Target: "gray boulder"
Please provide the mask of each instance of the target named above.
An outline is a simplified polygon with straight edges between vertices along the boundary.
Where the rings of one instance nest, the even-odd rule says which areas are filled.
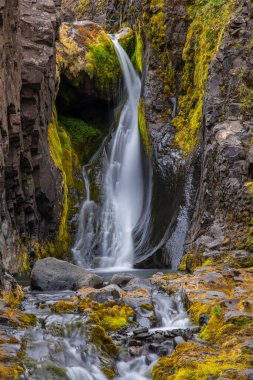
[[[36,261],[31,274],[31,288],[34,290],[50,291],[57,290],[75,290],[84,287],[88,287],[99,288],[103,286],[103,279],[96,274],[92,273],[85,269],[77,266],[65,261],[59,260],[51,257]]]
[[[118,273],[113,276],[110,282],[112,284],[117,285],[121,287],[123,287],[129,283],[134,277],[133,275],[126,273]]]

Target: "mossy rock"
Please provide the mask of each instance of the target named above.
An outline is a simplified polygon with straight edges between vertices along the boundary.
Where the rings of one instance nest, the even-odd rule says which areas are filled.
[[[91,328],[91,335],[90,339],[91,343],[95,344],[97,348],[99,348],[100,349],[111,357],[116,357],[118,353],[118,349],[117,348],[113,342],[112,338],[108,336],[102,326],[96,325]]]
[[[134,31],[131,28],[127,27],[126,27],[119,32],[117,36],[120,44],[127,53],[130,58],[132,57],[135,51],[136,43],[136,39]]]
[[[121,73],[120,67],[113,43],[107,34],[99,25],[88,21],[74,24],[63,23],[60,32],[59,43],[57,49],[57,61],[58,73],[66,75],[73,85],[78,87],[82,85],[83,79],[83,74],[86,74],[90,79],[94,81],[96,89],[100,97],[106,99],[110,99],[117,95],[118,84]]]

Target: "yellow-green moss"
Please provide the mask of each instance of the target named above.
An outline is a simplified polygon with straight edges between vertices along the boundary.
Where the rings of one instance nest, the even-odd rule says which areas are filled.
[[[248,355],[243,355],[240,349],[235,349],[228,352],[224,349],[218,354],[210,347],[191,342],[187,342],[178,346],[171,356],[160,358],[152,371],[152,380],[207,380],[211,378],[217,378],[231,370],[230,374],[228,378],[237,379],[239,371],[246,369],[249,364],[250,359]]]
[[[51,309],[57,313],[63,313],[74,312],[78,304],[78,298],[76,297],[72,300],[62,300],[57,302]]]
[[[144,102],[142,98],[139,103],[138,109],[138,113],[139,129],[142,141],[147,155],[150,156],[151,152],[151,145],[149,136],[146,123],[145,108]]]
[[[151,304],[141,304],[140,306],[141,308],[146,310],[149,311],[154,311],[154,306]]]
[[[102,304],[92,301],[88,298],[84,298],[79,305],[80,310],[84,311],[84,312],[88,311],[90,317],[90,321],[99,325],[107,331],[116,331],[126,326],[129,322],[130,318],[133,314],[133,309],[125,304],[118,305],[114,302],[106,302]]]
[[[48,127],[48,133],[49,145],[52,158],[55,164],[60,171],[62,175],[63,198],[61,215],[57,239],[55,244],[53,243],[48,243],[49,254],[53,256],[60,255],[67,252],[70,244],[70,237],[69,237],[67,224],[68,218],[68,185],[71,185],[73,182],[73,151],[71,148],[71,142],[69,137],[66,132],[62,128],[60,133],[59,129],[57,113],[56,107],[54,104],[53,109],[52,118],[50,123]],[[63,150],[62,144],[66,148]],[[70,149],[66,149],[67,146]]]
[[[179,269],[179,270],[188,272],[192,272],[198,267],[202,265],[203,260],[202,255],[194,253],[188,253],[183,256]]]
[[[24,369],[21,367],[17,365],[13,365],[9,367],[7,367],[0,365],[0,378],[3,380],[15,380],[19,378],[19,376],[23,374],[24,373]]]
[[[245,248],[252,252],[253,252],[253,211],[252,214],[249,227],[247,228],[246,235],[247,237],[246,244]],[[249,181],[246,185],[249,192],[251,201],[253,201],[253,181]],[[253,266],[253,258],[252,256],[243,264],[245,265],[249,267],[249,266]],[[253,138],[251,142],[253,143]]]
[[[106,376],[109,379],[114,379],[116,377],[116,373],[114,369],[107,367],[102,367],[102,371]]]
[[[0,300],[6,301],[8,305],[12,308],[16,308],[20,306],[25,296],[25,294],[21,287],[19,285],[15,285],[17,286],[13,289],[9,291],[0,291]]]
[[[91,328],[91,334],[90,341],[103,351],[109,355],[110,357],[114,357],[117,356],[118,352],[117,348],[113,342],[112,338],[107,335],[103,327],[96,325]]]
[[[201,125],[202,119],[203,100],[208,72],[209,66],[216,52],[220,45],[224,30],[229,20],[233,3],[233,0],[208,0],[204,2],[196,2],[188,7],[189,16],[192,21],[188,30],[183,56],[185,64],[182,77],[182,94],[179,99],[179,107],[180,111],[176,118],[172,121],[177,130],[175,141],[186,156],[195,148],[199,138],[199,130]]]
[[[135,50],[132,58],[132,62],[140,74],[141,73],[143,72],[143,43],[141,34],[141,30],[140,25],[138,25],[135,32]]]
[[[136,40],[137,38],[134,32],[131,28],[127,28],[127,30],[121,35],[120,36],[118,40],[120,44],[127,53],[130,58],[132,57],[135,52]]]

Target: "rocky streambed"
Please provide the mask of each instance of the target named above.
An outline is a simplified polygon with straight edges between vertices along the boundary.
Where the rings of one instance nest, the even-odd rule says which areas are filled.
[[[102,278],[96,274],[90,273],[82,278],[85,272],[80,277],[80,267],[74,275],[72,264],[64,263],[57,278],[52,275],[53,263],[41,266],[39,261],[32,274],[32,283],[34,288],[36,279],[37,291],[27,287],[24,294],[17,288],[11,292],[9,298],[1,301],[0,328],[0,379],[72,379],[103,380],[107,379],[128,380],[152,379],[157,380],[193,380],[234,379],[251,380],[253,375],[252,364],[252,326],[253,320],[252,305],[253,271],[251,266],[246,265],[243,252],[215,254],[215,261],[210,258],[195,260],[186,255],[183,263],[191,273],[157,273],[141,278],[141,272],[133,273],[120,273]],[[72,279],[71,290],[66,289],[66,276]],[[83,286],[74,278],[77,274]],[[18,298],[23,298],[22,303],[18,306]],[[52,289],[53,284],[58,290]],[[245,264],[243,269],[241,259]]]
[[[1,360],[6,368],[6,373],[0,371],[6,378],[35,379],[71,379],[76,380],[135,379],[150,379],[152,368],[160,357],[171,354],[176,346],[190,340],[194,340],[199,329],[191,323],[183,306],[180,295],[170,296],[148,278],[140,278],[128,273],[112,274],[110,281],[104,282],[99,276],[92,274],[86,275],[86,285],[75,290],[58,290],[67,287],[65,275],[74,280],[75,274],[71,269],[80,270],[69,264],[61,261],[61,282],[57,272],[52,273],[53,262],[49,265],[46,260],[42,266],[39,261],[32,274],[32,285],[36,288],[43,288],[47,290],[31,290],[30,287],[25,288],[25,297],[21,305],[21,310],[12,310],[4,306],[1,318],[2,336],[1,340]],[[56,259],[46,259],[56,263]],[[53,285],[59,289],[52,291]],[[69,286],[74,287],[70,280]],[[51,277],[46,279],[48,273]],[[98,287],[97,289],[88,284]]]

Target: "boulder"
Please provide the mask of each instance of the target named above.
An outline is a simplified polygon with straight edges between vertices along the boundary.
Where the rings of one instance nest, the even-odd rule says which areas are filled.
[[[112,284],[117,285],[121,287],[123,287],[127,285],[134,277],[133,275],[126,273],[118,273],[120,274],[115,274],[112,278],[110,282]]]
[[[84,287],[89,287],[98,288],[102,287],[103,283],[103,279],[96,274],[92,273],[85,269],[77,266],[65,261],[59,260],[55,258],[45,258],[36,262],[31,274],[31,288],[34,290],[50,291],[57,290],[75,290]]]

